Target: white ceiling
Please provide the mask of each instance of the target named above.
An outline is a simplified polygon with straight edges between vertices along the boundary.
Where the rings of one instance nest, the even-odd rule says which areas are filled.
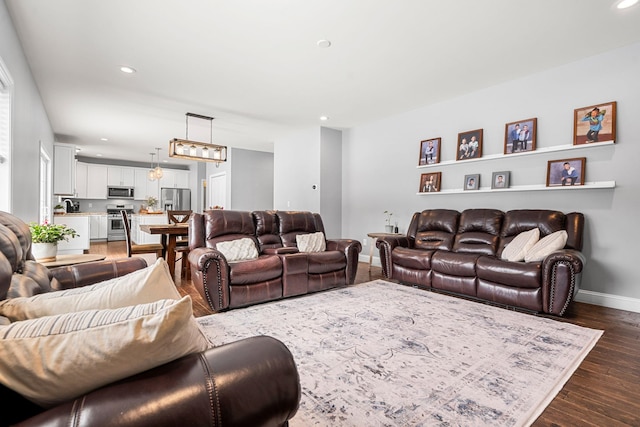
[[[277,136],[297,128],[322,125],[342,129],[385,117],[640,41],[640,6],[622,12],[613,7],[615,0],[154,0],[5,0],[37,83],[58,142],[75,143],[86,157],[101,153],[105,158],[148,161],[155,147],[162,147],[161,157],[166,159],[169,139],[185,137],[185,112],[213,116],[213,143],[270,152]],[[189,120],[190,138],[209,142],[209,122]],[[138,71],[130,76],[118,70],[124,64]],[[319,39],[330,39],[332,46],[324,49],[316,45]],[[596,70],[584,70],[594,74],[594,84],[599,84]],[[321,114],[330,117],[325,123],[319,120]]]

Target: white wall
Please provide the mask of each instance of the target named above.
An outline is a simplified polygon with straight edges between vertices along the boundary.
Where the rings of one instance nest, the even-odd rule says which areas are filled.
[[[640,235],[637,223],[640,188],[637,177],[637,165],[640,158],[640,85],[636,82],[640,71],[640,43],[466,95],[353,128],[343,133],[343,236],[364,240],[368,232],[383,231],[385,209],[392,211],[404,232],[414,212],[429,208],[496,208],[504,210],[523,208],[541,208],[583,212],[586,217],[584,252],[588,258],[582,281],[582,299],[626,309],[640,310],[640,288],[637,284],[637,255],[634,247]],[[484,128],[484,155],[503,153],[505,123],[538,117],[537,147],[541,148],[572,143],[574,109],[617,100],[617,144],[610,146],[594,146],[587,149],[518,157],[505,156],[495,160],[468,163],[460,162],[453,165],[417,170],[420,140],[442,137],[441,161],[454,160],[458,132]],[[443,189],[461,188],[465,174],[481,173],[481,186],[488,186],[492,171],[511,170],[511,185],[545,184],[547,160],[586,156],[586,181],[617,181],[616,189],[498,193],[417,195],[420,173],[441,171]],[[362,254],[370,252],[368,244]]]
[[[273,153],[239,149],[232,149],[233,155],[233,159],[231,177],[231,208],[235,210],[243,210],[248,211],[273,209],[274,158]]]
[[[12,151],[12,213],[26,221],[38,221],[39,193],[39,149],[40,141],[53,160],[53,145],[54,137],[36,85],[34,81],[4,2],[0,2],[0,56],[4,62],[14,82],[12,121],[12,138],[13,142]]]
[[[342,216],[342,205],[341,201],[342,195],[342,132],[338,130],[323,127],[320,129],[321,141],[321,147],[320,166],[321,170],[320,193],[320,213],[324,224],[327,237],[332,238],[340,238],[342,234],[341,218]]]

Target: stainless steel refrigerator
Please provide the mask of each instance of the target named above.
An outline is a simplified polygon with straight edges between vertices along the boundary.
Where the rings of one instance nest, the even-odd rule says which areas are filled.
[[[164,211],[171,210],[191,210],[191,190],[182,188],[161,188],[161,205]]]

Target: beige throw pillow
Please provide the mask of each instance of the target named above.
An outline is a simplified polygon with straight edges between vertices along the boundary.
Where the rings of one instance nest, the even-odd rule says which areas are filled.
[[[0,315],[7,317],[12,321],[17,321],[72,312],[95,309],[112,309],[157,301],[163,299],[170,299],[177,300],[181,298],[171,277],[168,266],[165,260],[159,258],[153,265],[126,275],[88,286],[61,291],[57,291],[40,294],[30,297],[19,297],[0,302]]]
[[[242,238],[240,239],[217,243],[216,246],[217,250],[223,254],[228,262],[240,261],[254,259],[258,258],[258,252],[255,244],[253,240],[249,238]]]
[[[561,249],[565,246],[568,236],[566,230],[561,230],[546,236],[538,241],[525,255],[525,262],[531,262],[540,261],[553,252]]]
[[[501,255],[501,259],[514,262],[523,261],[528,250],[529,250],[538,242],[540,233],[538,227],[519,234],[505,247]]]
[[[317,233],[301,234],[296,236],[296,242],[299,252],[322,252],[326,250],[326,243],[324,233],[320,232],[315,232]]]
[[[163,364],[191,353],[203,351],[209,346],[193,315],[191,298],[186,296],[179,300],[163,300],[152,303],[109,310],[90,310],[15,322],[7,326],[0,326],[0,382],[41,406],[48,407],[77,397],[102,386]]]

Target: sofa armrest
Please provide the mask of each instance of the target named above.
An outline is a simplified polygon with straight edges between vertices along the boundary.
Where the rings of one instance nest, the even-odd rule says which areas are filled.
[[[137,270],[147,267],[147,263],[144,258],[136,257],[122,258],[113,260],[99,261],[54,268],[49,270],[49,274],[50,278],[55,278],[59,282],[52,281],[55,290],[61,290],[80,287],[96,283],[125,275]]]
[[[213,348],[201,353],[193,354],[94,391],[73,401],[58,406],[37,415],[23,422],[18,426],[87,426],[152,427],[164,425],[206,426],[283,426],[296,414],[301,394],[299,377],[292,355],[282,342],[267,336],[257,336]]]
[[[391,256],[392,252],[395,247],[410,247],[412,243],[408,237],[404,236],[384,236],[377,239],[376,246],[379,250],[380,258],[380,262],[382,267],[383,273],[386,278],[391,278],[391,267],[392,263]]]
[[[210,308],[215,311],[219,311],[228,308],[230,301],[230,290],[229,265],[226,259],[222,253],[212,248],[199,247],[190,250],[188,256],[188,260],[192,268],[192,282],[204,300],[208,303]]]
[[[579,289],[581,273],[586,262],[586,258],[581,252],[571,249],[565,249],[556,251],[546,257],[542,262],[541,267],[543,295],[543,308],[544,312],[557,315],[562,316]]]
[[[357,271],[359,255],[362,249],[362,245],[358,240],[348,239],[326,239],[326,250],[339,251],[344,253],[347,261],[346,274],[347,284],[350,285],[354,283]]]

